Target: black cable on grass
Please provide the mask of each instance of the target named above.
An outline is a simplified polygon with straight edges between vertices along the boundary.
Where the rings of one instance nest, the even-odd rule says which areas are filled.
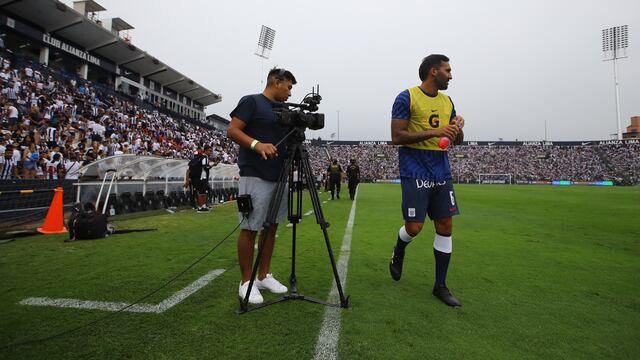
[[[7,345],[0,347],[1,350],[24,345],[48,341],[77,331],[86,328],[120,314],[127,309],[145,300],[170,284],[176,280],[208,256],[230,237],[240,226],[246,219],[243,215],[243,218],[233,230],[211,249],[182,271],[167,281],[158,288],[142,297],[130,304],[112,313],[110,313],[97,319],[76,327],[44,338],[25,341]]]

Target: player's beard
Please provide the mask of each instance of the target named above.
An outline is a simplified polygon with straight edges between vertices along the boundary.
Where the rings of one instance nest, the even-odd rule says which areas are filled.
[[[448,87],[448,78],[439,77],[435,77],[435,82],[438,88],[438,90],[446,90]]]

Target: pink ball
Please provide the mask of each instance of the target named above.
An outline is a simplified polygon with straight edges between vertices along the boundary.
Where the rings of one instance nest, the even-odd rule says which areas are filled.
[[[439,141],[438,145],[441,149],[445,149],[449,146],[451,141],[450,140],[448,137],[441,137]]]

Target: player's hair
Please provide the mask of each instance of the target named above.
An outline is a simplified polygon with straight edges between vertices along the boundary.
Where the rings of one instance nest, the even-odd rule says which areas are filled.
[[[426,80],[430,70],[434,68],[438,69],[441,65],[442,62],[449,62],[449,58],[447,56],[440,54],[431,54],[423,59],[419,68],[419,75],[421,82]]]
[[[268,84],[270,84],[274,83],[276,79],[279,80],[287,80],[291,81],[291,83],[295,85],[297,82],[294,75],[289,71],[285,69],[275,68],[274,68],[269,71],[267,78]]]

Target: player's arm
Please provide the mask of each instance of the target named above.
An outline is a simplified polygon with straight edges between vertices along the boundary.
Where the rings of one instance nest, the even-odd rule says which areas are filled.
[[[244,131],[246,124],[244,121],[237,117],[233,117],[229,125],[227,132],[227,137],[239,145],[246,148],[250,148],[255,139],[247,135]],[[277,157],[277,148],[273,144],[267,143],[262,143],[258,140],[253,150],[257,152],[264,160]]]
[[[441,128],[415,132],[408,131],[409,120],[399,119],[392,119],[391,124],[392,143],[395,145],[400,145],[416,143],[432,138],[447,137],[451,139],[455,139],[459,132],[459,129],[454,125],[449,124]]]
[[[464,126],[464,120],[465,119],[460,116],[455,116],[451,123],[459,128],[459,132],[455,139],[453,140],[453,144],[456,145],[460,145],[463,143],[464,139],[464,133],[462,129]]]
[[[462,130],[465,124],[464,118],[462,116],[458,116],[455,107],[455,105],[450,97],[449,98],[450,102],[451,100],[452,108],[452,112],[450,120],[450,124],[456,125],[459,129],[459,133],[453,141],[454,146],[455,145],[460,145],[463,143],[464,139],[464,135],[463,130]]]

